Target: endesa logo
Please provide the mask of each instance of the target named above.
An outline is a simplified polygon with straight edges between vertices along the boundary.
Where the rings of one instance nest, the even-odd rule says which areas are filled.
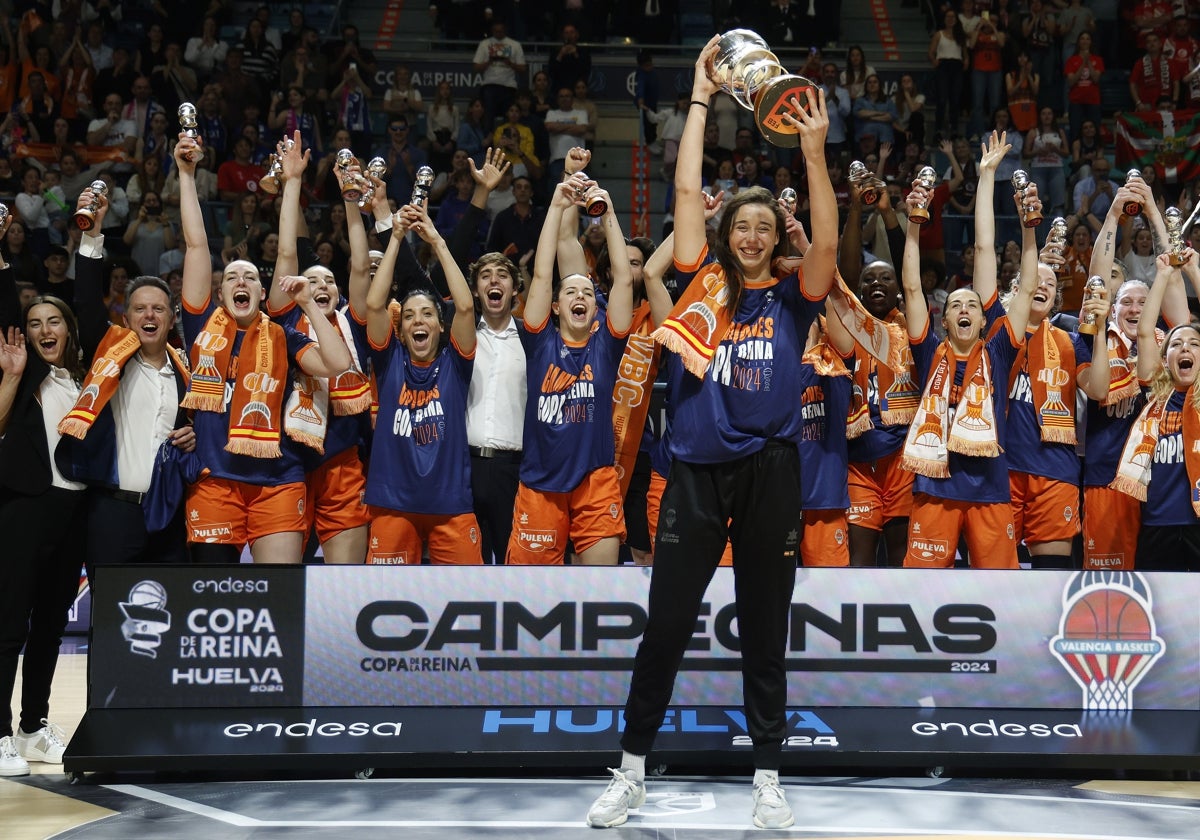
[[[579,734],[623,733],[625,725],[622,709],[587,708],[583,709],[559,708],[520,709],[506,708],[485,710],[482,730],[483,734],[497,734],[504,730],[516,729],[532,735],[546,735],[554,733]],[[723,734],[729,736],[732,746],[752,747],[744,712],[739,709],[705,708],[668,709],[659,731],[665,733],[698,734]],[[788,732],[784,745],[792,747],[838,747],[836,732],[811,710],[787,710]]]
[[[195,580],[192,585],[192,591],[197,594],[269,594],[269,582],[265,580],[246,580],[230,577],[219,580]]]
[[[1029,724],[1007,723],[998,723],[993,719],[968,723],[962,722],[919,722],[912,725],[912,732],[917,735],[929,737],[941,734],[955,735],[963,737],[1008,738],[1030,737],[1043,738],[1054,736],[1066,738],[1080,738],[1084,736],[1079,725],[1075,723],[1035,723]]]
[[[235,723],[230,724],[223,729],[223,735],[232,738],[242,738],[254,735],[276,738],[305,738],[347,736],[358,737],[370,735],[380,737],[400,737],[403,723],[390,721],[373,723],[359,721],[347,723],[335,721],[319,722],[315,717],[307,721],[285,724],[277,722]]]

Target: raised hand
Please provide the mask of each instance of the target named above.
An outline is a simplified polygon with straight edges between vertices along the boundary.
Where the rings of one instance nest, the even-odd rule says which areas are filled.
[[[564,163],[564,172],[567,177],[585,169],[591,160],[591,152],[585,148],[579,147],[572,147],[567,154]]]
[[[986,140],[981,143],[981,158],[979,166],[979,171],[989,170],[993,172],[1012,148],[1006,141],[1007,132],[999,133],[993,130]]]
[[[298,129],[293,135],[291,148],[287,149],[287,143],[281,141],[277,144],[276,151],[281,163],[282,173],[285,180],[301,179],[311,158],[311,149],[302,149],[301,134]]]
[[[702,49],[696,61],[693,82],[693,94],[709,98],[721,88],[711,80],[708,75],[712,67],[718,51],[717,46],[722,35],[716,33]]]
[[[722,190],[713,195],[702,191],[700,194],[705,207],[704,212],[704,220],[707,222],[716,216],[723,204],[725,199],[725,192]]]
[[[490,191],[497,187],[503,175],[512,164],[502,148],[495,146],[488,149],[485,153],[483,168],[477,168],[473,159],[469,159],[469,164],[472,176],[475,182]]]
[[[427,214],[426,208],[422,205],[409,204],[401,208],[397,215],[403,217],[408,228],[416,233],[425,243],[434,244],[443,238]]]
[[[24,337],[20,330],[15,327],[9,327],[6,334],[0,331],[0,370],[6,376],[21,376],[25,368],[27,357],[27,350]]]

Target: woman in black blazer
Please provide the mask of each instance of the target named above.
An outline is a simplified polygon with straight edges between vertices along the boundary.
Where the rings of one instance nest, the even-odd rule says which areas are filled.
[[[83,485],[66,480],[56,471],[51,455],[58,440],[57,425],[78,398],[83,371],[76,320],[69,307],[57,297],[36,297],[18,317],[16,288],[10,265],[0,267],[0,458],[0,532],[4,541],[0,566],[0,777],[28,774],[28,759],[61,765],[65,746],[62,731],[47,721],[51,685],[70,606],[77,593],[83,546]],[[19,730],[13,732],[10,707],[21,647],[25,649]]]

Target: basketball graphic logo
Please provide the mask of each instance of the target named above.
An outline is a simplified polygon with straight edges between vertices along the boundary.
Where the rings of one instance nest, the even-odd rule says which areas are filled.
[[[1072,576],[1063,591],[1063,610],[1058,633],[1050,642],[1050,650],[1082,689],[1082,708],[1091,711],[1122,712],[1133,709],[1134,688],[1165,652],[1165,643],[1157,634],[1152,608],[1152,597],[1146,580],[1138,573],[1118,571],[1083,571]]]

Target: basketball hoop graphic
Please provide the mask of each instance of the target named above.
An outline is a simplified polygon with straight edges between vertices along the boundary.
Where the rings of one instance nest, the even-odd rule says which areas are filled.
[[[1152,609],[1152,597],[1146,580],[1138,573],[1118,571],[1083,571],[1072,576],[1063,591],[1063,610],[1058,634],[1050,642],[1050,650],[1082,689],[1082,708],[1089,711],[1121,712],[1133,709],[1133,690],[1165,650],[1165,643],[1157,634]]]

